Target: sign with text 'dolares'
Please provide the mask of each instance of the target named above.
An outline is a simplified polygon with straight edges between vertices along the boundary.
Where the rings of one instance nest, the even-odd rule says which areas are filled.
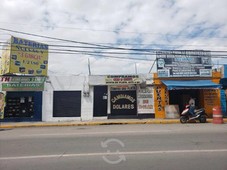
[[[2,56],[3,57],[2,68],[1,72],[3,75],[8,74],[32,75],[45,76],[47,76],[48,60],[48,45],[46,44],[41,43],[24,39],[15,37],[12,36],[10,41],[9,44],[9,48],[3,50],[8,51],[6,50],[11,51]]]
[[[111,115],[117,116],[132,115],[136,115],[137,113],[137,108],[136,91],[134,90],[127,90],[123,91],[111,91],[110,97],[111,105]]]

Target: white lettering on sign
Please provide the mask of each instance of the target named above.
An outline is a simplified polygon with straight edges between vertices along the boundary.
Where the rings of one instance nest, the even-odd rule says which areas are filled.
[[[113,107],[113,109],[120,109],[118,110],[125,109],[134,109],[134,107],[135,109],[134,104],[114,104]]]
[[[135,101],[135,100],[132,96],[125,94],[120,94],[116,96],[111,99],[111,102],[114,103],[118,100],[121,99],[125,99],[130,100],[133,104]]]

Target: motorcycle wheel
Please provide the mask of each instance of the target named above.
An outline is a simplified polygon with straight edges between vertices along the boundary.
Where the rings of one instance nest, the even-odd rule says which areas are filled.
[[[199,119],[200,123],[206,123],[206,116],[205,115],[201,115]]]
[[[187,120],[188,120],[186,116],[181,116],[180,119],[180,121],[182,124],[187,122]]]

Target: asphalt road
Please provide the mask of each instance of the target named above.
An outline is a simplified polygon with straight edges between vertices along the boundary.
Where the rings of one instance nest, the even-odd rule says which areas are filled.
[[[168,169],[180,170],[185,169],[226,170],[227,168],[227,124],[215,125],[210,123],[204,124],[181,124],[159,125],[120,125],[90,126],[34,128],[0,129],[0,170],[59,170],[75,170],[79,169],[84,170],[120,169],[129,170],[137,169],[141,170],[156,169]]]

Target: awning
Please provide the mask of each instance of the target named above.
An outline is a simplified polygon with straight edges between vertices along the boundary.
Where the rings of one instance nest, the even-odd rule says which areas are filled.
[[[185,81],[169,80],[163,80],[162,82],[167,86],[168,90],[183,89],[216,89],[221,88],[221,85],[215,83],[210,80],[195,80]]]

